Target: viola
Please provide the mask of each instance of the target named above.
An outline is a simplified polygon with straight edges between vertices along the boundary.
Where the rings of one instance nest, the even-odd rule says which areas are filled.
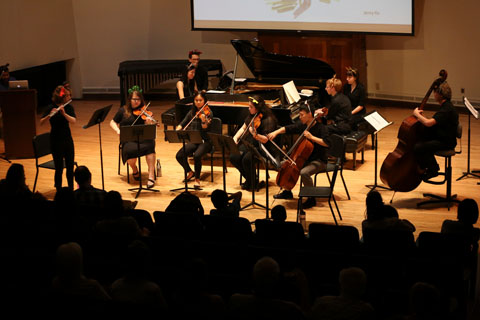
[[[406,192],[414,190],[422,181],[417,162],[413,150],[415,143],[421,139],[423,126],[413,114],[402,121],[397,137],[399,141],[394,151],[388,154],[383,163],[380,172],[380,177],[382,181],[394,191]],[[447,79],[447,72],[442,69],[439,73],[439,77],[432,84],[428,90],[419,107],[420,111],[424,108],[432,91]]]

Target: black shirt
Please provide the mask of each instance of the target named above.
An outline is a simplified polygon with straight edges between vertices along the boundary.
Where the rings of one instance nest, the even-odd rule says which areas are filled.
[[[54,116],[52,116],[49,120],[51,127],[51,138],[55,140],[60,139],[71,138],[71,133],[68,120],[65,118],[61,112],[57,112]],[[65,112],[70,116],[75,118],[76,116],[73,106],[69,104],[64,107]],[[47,116],[51,112],[53,108],[57,108],[58,106],[51,104],[46,109],[42,117],[43,118]]]
[[[121,126],[129,126],[131,125],[135,122],[135,124],[136,125],[141,125],[145,124],[145,120],[143,120],[140,116],[136,122],[135,121],[138,118],[133,113],[128,116],[128,118],[125,114],[125,110],[124,107],[120,107],[112,120]]]
[[[327,151],[327,147],[322,146],[312,141],[314,148],[310,156],[307,161],[310,162],[314,161],[318,161],[327,162],[328,158]],[[309,132],[315,137],[323,139],[325,143],[329,145],[328,136],[328,131],[324,125],[318,122],[310,128]],[[291,134],[295,133],[296,134],[302,134],[307,127],[307,125],[300,122],[296,122],[296,123],[286,126],[285,125],[285,129],[286,133]]]
[[[210,124],[207,128],[203,128],[201,124],[201,119],[197,118],[196,119],[192,121],[192,122],[187,129],[187,131],[192,130],[196,131],[200,131],[202,139],[205,141],[211,140],[210,139],[208,135],[207,132],[210,131]],[[195,115],[197,111],[196,107],[195,109],[190,110],[180,124],[183,128],[188,124]],[[209,116],[208,114],[207,119],[211,120],[213,118],[213,114],[210,110]]]
[[[195,78],[194,78],[197,84],[198,91],[207,90],[208,86],[208,73],[207,69],[201,66],[198,66],[195,71]]]
[[[344,93],[349,99],[351,103],[351,109],[353,110],[359,106],[363,106],[363,109],[356,114],[362,115],[366,113],[365,101],[366,97],[366,92],[365,88],[362,83],[358,83],[352,93],[351,89],[351,85],[347,83],[344,87]]]
[[[459,117],[457,112],[449,99],[441,105],[439,110],[432,116],[436,121],[435,125],[429,128],[429,132],[433,137],[433,138],[443,142],[453,149],[456,145],[456,137],[458,122]]]
[[[331,102],[330,108],[328,109],[328,113],[326,117],[327,120],[332,120],[336,123],[347,122],[351,119],[351,113],[352,109],[350,101],[343,93],[339,92],[334,96],[332,97]]]

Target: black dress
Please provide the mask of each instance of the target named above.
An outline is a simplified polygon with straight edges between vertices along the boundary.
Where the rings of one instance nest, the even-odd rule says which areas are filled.
[[[344,87],[344,94],[350,99],[352,111],[359,106],[363,106],[363,109],[357,113],[352,115],[350,122],[353,130],[355,130],[360,122],[364,121],[364,117],[366,113],[366,91],[364,85],[358,82],[353,92],[351,89],[351,85],[347,83]]]
[[[74,185],[73,181],[74,175],[74,145],[68,121],[61,112],[58,112],[49,119],[50,125],[51,125],[50,138],[52,154],[55,166],[55,186],[58,191],[62,186],[62,179],[64,164],[65,160],[66,175],[69,188],[73,189]],[[76,117],[73,105],[69,104],[64,107],[65,112],[70,116],[75,118]],[[42,117],[43,118],[50,114],[53,108],[57,108],[58,106],[52,104],[47,107]]]
[[[150,154],[155,153],[155,140],[145,140],[140,142],[139,147],[136,142],[129,142],[123,143],[122,148],[122,160],[124,164],[127,160]],[[125,126],[131,126],[135,121],[135,126],[136,125],[142,125],[146,123],[143,119],[139,118],[136,122],[137,116],[132,114],[129,116],[125,115],[124,107],[121,107],[114,116],[113,121],[120,125],[120,127]]]

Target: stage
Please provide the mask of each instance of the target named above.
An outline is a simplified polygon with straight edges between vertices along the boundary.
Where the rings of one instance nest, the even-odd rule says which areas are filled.
[[[86,101],[74,100],[73,104],[77,117],[77,123],[71,126],[75,147],[75,160],[78,164],[87,166],[92,173],[92,184],[98,188],[102,187],[98,128],[94,126],[87,129],[82,129],[96,109],[112,104],[112,108],[101,128],[103,154],[105,190],[118,190],[124,199],[134,200],[135,193],[127,190],[139,185],[132,177],[127,184],[126,166],[120,164],[120,175],[117,174],[119,137],[110,127],[109,123],[119,108],[119,101]],[[335,188],[335,196],[343,219],[338,224],[355,226],[361,232],[361,223],[365,216],[365,196],[369,190],[366,186],[374,183],[374,152],[371,148],[371,140],[369,136],[365,152],[365,163],[360,163],[361,155],[357,155],[356,171],[352,171],[352,155],[347,153],[344,176],[352,200],[348,199],[339,176]],[[174,157],[182,144],[170,144],[164,140],[163,124],[157,129],[156,154],[162,165],[162,177],[157,178],[155,188],[161,191],[157,193],[142,191],[138,199],[137,208],[149,211],[164,210],[170,202],[180,192],[171,192],[170,189],[183,187],[183,170]],[[448,211],[446,205],[431,205],[417,208],[416,204],[424,199],[422,193],[427,192],[443,195],[446,193],[446,185],[434,185],[421,183],[419,187],[409,193],[395,193],[392,205],[397,209],[401,218],[410,220],[416,227],[416,236],[422,231],[440,231],[442,221],[446,219],[456,219],[456,204]],[[463,127],[462,143],[457,145],[457,150],[462,149],[462,153],[452,157],[453,175],[452,194],[457,194],[459,199],[472,198],[480,202],[480,185],[476,185],[480,179],[469,177],[456,181],[467,169],[467,142],[468,118],[467,114],[460,114],[460,121]],[[368,111],[375,109],[394,124],[381,131],[378,136],[378,171],[387,154],[395,149],[398,129],[403,119],[411,114],[411,110],[391,107],[381,107],[367,106]],[[221,160],[217,155],[214,165],[214,182],[210,182],[210,161],[205,159],[202,171],[202,191],[193,191],[200,199],[207,214],[213,206],[208,195],[214,190],[223,188]],[[296,219],[297,199],[274,201],[273,197],[279,190],[275,183],[276,172],[270,170],[269,191],[269,208],[282,203],[287,209],[287,220],[292,221]],[[476,138],[480,136],[480,122],[471,117],[471,170],[480,170],[480,143]],[[317,206],[306,211],[307,224],[313,222],[334,223],[327,201],[317,201]],[[52,170],[40,169],[36,190],[49,199],[53,199],[55,192]],[[240,191],[238,171],[230,165],[227,159],[228,172],[226,176],[227,193]],[[35,174],[35,159],[11,159],[12,163],[21,163],[25,166],[27,184],[33,189]],[[174,106],[174,101],[153,101],[149,109],[153,112],[156,119],[160,120],[161,113]],[[251,220],[265,218],[265,208],[250,208],[240,212],[241,216]],[[10,163],[0,159],[0,178],[4,178]],[[255,201],[265,205],[265,188],[255,194]],[[37,134],[48,132],[50,128],[47,122],[41,127],[37,116]],[[393,195],[393,191],[379,189],[385,202],[389,202]],[[142,158],[142,178],[145,184],[148,178],[145,159]],[[251,192],[243,191],[242,207],[251,201]],[[328,181],[324,173],[318,176],[317,185],[327,185]],[[443,159],[437,158],[442,172],[444,167]],[[4,152],[3,140],[0,140],[0,153]],[[298,193],[298,184],[292,191],[295,197]],[[261,180],[265,180],[265,171],[261,169]],[[425,112],[430,117],[434,112]],[[378,185],[382,184],[378,176]],[[193,187],[193,180],[189,185]]]

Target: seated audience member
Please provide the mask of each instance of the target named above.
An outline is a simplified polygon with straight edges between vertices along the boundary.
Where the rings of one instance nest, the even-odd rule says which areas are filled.
[[[277,205],[271,209],[271,217],[273,221],[284,222],[286,221],[287,216],[286,212],[286,208],[282,205]]]
[[[410,314],[406,319],[413,320],[424,320],[445,319],[449,318],[446,315],[448,311],[442,304],[441,294],[437,288],[430,284],[422,282],[416,282],[410,290],[409,295]]]
[[[201,203],[199,197],[189,192],[183,192],[177,196],[173,199],[165,210],[165,212],[176,213],[190,213],[194,215],[203,216],[204,214],[204,209]]]
[[[13,163],[9,168],[6,175],[5,179],[0,180],[0,197],[4,198],[3,203],[7,202],[18,201],[17,203],[21,203],[26,200],[30,200],[32,198],[33,194],[29,189],[25,182],[26,180],[24,168],[22,164]]]
[[[217,189],[212,192],[211,196],[211,200],[215,208],[216,209],[211,209],[210,214],[213,215],[237,217],[239,216],[240,207],[240,203],[242,196],[242,192],[240,191],[231,195],[230,198],[224,190]]]
[[[368,193],[366,199],[366,219],[362,223],[362,230],[363,234],[370,229],[379,230],[393,230],[415,232],[415,227],[412,223],[405,219],[399,219],[397,210],[389,205],[385,205],[380,193],[374,190]]]
[[[375,312],[372,306],[368,303],[362,300],[366,290],[367,279],[363,270],[358,268],[353,267],[351,268],[343,269],[340,273],[339,277],[340,291],[340,296],[324,296],[316,299],[313,306],[310,319],[314,320],[319,319],[343,319],[348,320],[359,319],[375,319]]]
[[[117,191],[110,191],[106,194],[105,201],[105,218],[96,223],[93,230],[95,234],[99,235],[123,240],[123,244],[130,243],[141,236],[141,232],[136,220],[132,217],[125,214],[122,197]]]
[[[80,205],[94,206],[103,207],[106,194],[106,191],[96,188],[92,186],[91,181],[92,176],[89,170],[86,166],[79,166],[74,173],[74,178],[78,185],[78,189],[74,191],[74,195],[76,203]]]
[[[109,296],[100,284],[95,280],[86,278],[83,273],[83,252],[81,246],[74,242],[70,242],[59,246],[56,253],[57,274],[53,280],[51,286],[54,293],[60,295],[73,298],[80,298],[104,301],[110,300]]]
[[[228,305],[229,319],[306,319],[300,308],[295,304],[291,302],[281,300],[276,298],[278,291],[280,276],[280,268],[277,262],[273,259],[269,257],[263,257],[257,261],[254,267],[253,274],[253,294],[233,294],[230,299]]]
[[[166,309],[166,303],[162,292],[159,286],[155,283],[148,280],[148,275],[151,270],[152,257],[149,249],[142,241],[136,240],[127,248],[125,263],[125,273],[123,277],[115,281],[111,287],[111,296],[113,300],[135,304],[139,304],[149,306],[155,308],[162,309]]]
[[[464,199],[459,203],[457,211],[457,220],[445,220],[442,225],[441,233],[450,234],[457,234],[466,236],[470,238],[472,243],[478,243],[480,236],[480,229],[473,226],[477,223],[479,212],[478,206],[475,200],[471,199]]]
[[[225,319],[225,304],[221,296],[209,292],[208,277],[208,265],[203,259],[194,259],[185,264],[180,277],[180,284],[177,288],[173,296],[172,307],[173,314],[177,315],[177,319]]]

